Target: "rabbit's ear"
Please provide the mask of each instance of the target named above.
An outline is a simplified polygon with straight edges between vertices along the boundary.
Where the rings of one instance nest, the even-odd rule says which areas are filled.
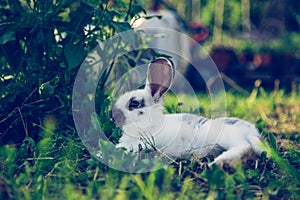
[[[166,58],[160,57],[151,62],[148,67],[147,78],[146,88],[151,94],[155,101],[158,101],[161,97],[162,95],[166,93],[171,86],[173,82],[175,74],[175,72],[174,65],[172,61]]]

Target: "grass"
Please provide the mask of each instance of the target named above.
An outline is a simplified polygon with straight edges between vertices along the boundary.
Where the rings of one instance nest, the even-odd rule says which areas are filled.
[[[135,174],[121,172],[110,168],[102,164],[87,151],[77,136],[69,137],[62,136],[61,131],[56,128],[53,117],[45,118],[41,132],[41,137],[38,142],[28,137],[23,142],[21,146],[6,145],[0,147],[0,199],[146,199],[290,199],[300,199],[299,189],[300,155],[299,145],[300,137],[300,95],[297,91],[287,94],[280,90],[266,92],[261,88],[254,88],[249,97],[227,92],[226,97],[226,111],[228,116],[243,118],[255,124],[271,148],[266,149],[272,155],[270,160],[263,155],[257,160],[250,160],[238,166],[233,170],[222,170],[215,166],[207,169],[207,163],[211,158],[184,160],[178,160],[174,163],[161,169],[149,173]],[[177,98],[168,95],[165,100],[166,112],[195,112],[199,109],[202,115],[210,116],[211,100],[206,94],[198,94],[199,104],[193,104],[194,100],[189,97],[182,95]]]

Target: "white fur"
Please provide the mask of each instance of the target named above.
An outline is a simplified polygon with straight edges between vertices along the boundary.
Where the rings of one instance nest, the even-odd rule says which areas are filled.
[[[152,89],[148,81],[145,89],[137,90],[126,93],[119,98],[114,107],[122,111],[125,118],[124,122],[121,126],[123,133],[117,146],[118,148],[123,147],[130,151],[139,152],[139,147],[156,149],[170,156],[178,158],[186,157],[192,155],[203,157],[216,152],[220,147],[225,151],[218,155],[213,163],[231,162],[240,158],[247,151],[252,149],[259,155],[262,151],[260,145],[261,141],[260,136],[256,128],[250,122],[235,118],[221,118],[211,119],[187,113],[173,114],[163,114],[163,102],[161,96],[157,102],[151,94]],[[127,109],[129,100],[134,97],[137,100],[144,100],[144,107],[131,110]],[[164,86],[166,83],[162,83]]]

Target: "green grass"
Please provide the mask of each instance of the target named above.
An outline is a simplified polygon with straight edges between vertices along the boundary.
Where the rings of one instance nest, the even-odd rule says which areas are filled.
[[[256,160],[251,159],[232,170],[221,170],[216,165],[208,170],[207,165],[210,158],[186,160],[178,160],[174,163],[159,170],[141,174],[135,174],[120,172],[103,165],[87,151],[77,136],[69,137],[62,136],[61,131],[56,129],[54,119],[50,118],[45,119],[41,131],[41,137],[37,143],[30,138],[26,138],[20,147],[6,145],[0,147],[0,199],[300,199],[300,185],[299,181],[300,163],[300,152],[299,148],[300,134],[300,95],[296,91],[285,95],[283,91],[266,92],[261,88],[255,88],[249,96],[230,93],[226,94],[227,116],[238,117],[248,120],[256,125],[270,147],[266,149],[271,156],[271,160],[263,155]],[[166,112],[194,112],[198,109],[202,115],[210,116],[211,102],[209,97],[205,94],[198,94],[199,104],[195,104],[193,99],[184,95],[177,98],[168,95],[165,100]],[[183,101],[183,105],[177,104]]]

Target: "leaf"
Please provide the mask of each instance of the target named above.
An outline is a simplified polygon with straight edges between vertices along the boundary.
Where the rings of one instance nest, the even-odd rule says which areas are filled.
[[[271,133],[269,133],[268,135],[270,142],[270,146],[271,144],[272,149],[277,150],[277,144],[275,135]]]
[[[15,31],[13,30],[7,30],[0,38],[0,44],[6,44],[7,42],[16,40],[15,33]]]
[[[71,21],[70,16],[69,16],[71,11],[70,8],[65,8],[65,9],[57,15],[60,17],[61,17],[61,22],[70,22]]]
[[[47,137],[42,139],[37,143],[38,155],[42,157],[43,156],[47,156],[51,154],[52,152],[52,147],[53,143],[51,137]]]
[[[100,126],[99,121],[100,120],[98,115],[96,114],[98,113],[93,112],[91,116],[91,121],[92,125],[95,130],[100,130]]]
[[[118,32],[123,39],[124,40],[130,44],[133,45],[135,45],[135,36],[134,32],[132,28],[128,22],[114,22],[113,20],[112,25],[116,31],[117,32]]]
[[[132,29],[129,23],[127,22],[117,22],[113,21],[112,24],[112,25],[115,29],[116,31],[120,33],[121,32],[127,31],[131,29]]]
[[[136,66],[136,62],[131,58],[127,58],[127,61],[130,67],[132,67],[132,68]]]
[[[51,84],[49,80],[48,82],[46,82],[42,84],[41,85],[39,88],[39,94],[43,95],[44,97],[48,97],[53,95],[54,93],[54,89],[56,88],[52,85]]]
[[[34,150],[36,145],[34,140],[32,138],[28,137],[26,137],[23,141],[18,151],[18,156],[23,159],[25,159],[29,157],[32,157],[33,155]]]
[[[76,67],[80,65],[83,61],[86,56],[86,52],[84,48],[82,46],[78,45],[74,45],[69,43],[70,44],[66,44],[64,48],[64,53],[68,66],[69,70],[71,70]]]
[[[137,5],[132,6],[131,11],[131,15],[133,16],[138,14],[141,13],[147,14],[146,8],[143,8],[145,7],[141,4],[137,4]]]

